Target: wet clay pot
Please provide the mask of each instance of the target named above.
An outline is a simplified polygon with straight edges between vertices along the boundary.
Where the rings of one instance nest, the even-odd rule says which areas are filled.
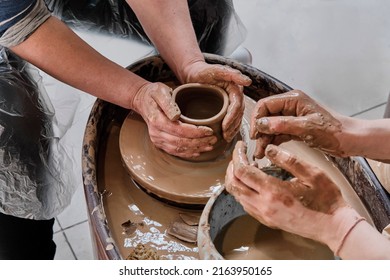
[[[137,184],[151,195],[168,203],[182,207],[186,206],[190,208],[202,208],[210,197],[213,191],[223,184],[226,169],[231,157],[231,150],[226,148],[231,146],[222,138],[222,122],[228,108],[228,95],[222,88],[210,85],[193,84],[175,85],[172,81],[168,84],[174,89],[172,96],[181,112],[180,121],[188,124],[200,126],[207,126],[211,128],[218,140],[213,146],[213,150],[205,152],[194,158],[188,159],[171,155],[158,148],[151,142],[147,125],[140,115],[130,112],[121,125],[119,140],[119,146],[124,166],[132,178]]]
[[[132,178],[123,165],[119,148],[119,132],[123,123],[130,111],[98,99],[92,109],[85,131],[82,155],[82,168],[84,188],[86,198],[90,224],[98,259],[125,259],[135,248],[136,244],[132,240],[135,231],[142,236],[154,235],[157,228],[161,234],[157,237],[166,238],[168,244],[174,243],[180,248],[186,248],[180,255],[186,257],[201,258],[198,252],[198,247],[202,244],[190,244],[164,235],[165,230],[169,227],[170,222],[182,213],[201,216],[203,209],[190,210],[178,206],[172,207],[161,201],[153,198],[147,193],[133,184]],[[351,158],[342,158],[328,157],[352,188],[352,191],[362,203],[376,228],[380,231],[390,223],[390,200],[364,158],[355,157]],[[257,69],[220,56],[206,54],[205,58],[208,63],[227,65],[240,71],[251,78],[253,82],[250,86],[243,88],[246,98],[255,102],[262,98],[292,90],[287,85]],[[129,66],[129,70],[152,82],[163,82],[169,85],[179,85],[175,75],[163,60],[158,56],[152,56],[141,60]],[[153,247],[160,256],[164,255],[157,246]],[[148,224],[143,220],[137,220],[141,215],[142,211],[142,217],[147,217]],[[176,252],[169,255],[174,258],[180,253]],[[223,189],[219,188],[214,191],[215,195]],[[154,226],[153,231],[148,227],[149,223]],[[123,225],[129,225],[124,232]]]
[[[227,148],[227,142],[223,139],[222,132],[222,121],[226,114],[229,103],[228,94],[221,88],[216,86],[196,83],[190,83],[179,86],[173,90],[172,98],[177,104],[181,112],[180,120],[185,123],[201,126],[209,126],[214,132],[214,134],[217,138],[217,143],[213,145],[213,151],[201,153],[201,155],[195,158],[187,159],[196,162],[213,160],[222,155]]]

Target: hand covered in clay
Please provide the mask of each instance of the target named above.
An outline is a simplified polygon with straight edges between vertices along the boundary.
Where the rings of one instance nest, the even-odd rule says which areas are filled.
[[[284,142],[294,139],[306,142],[309,146],[317,148],[337,156],[345,156],[346,151],[342,150],[340,141],[343,129],[342,117],[330,113],[319,105],[307,95],[301,91],[294,90],[289,92],[272,96],[259,100],[252,114],[251,119],[250,137],[257,140],[255,155],[256,158],[262,158],[267,145],[271,143],[278,145]]]
[[[203,61],[198,61],[187,67],[188,71],[184,82],[189,83],[195,83],[210,84],[218,86],[224,89],[229,94],[229,106],[225,117],[222,124],[223,136],[227,142],[231,142],[240,129],[241,122],[244,112],[244,103],[243,86],[249,86],[251,83],[251,79],[237,70],[230,67],[216,64],[209,64]]]
[[[345,232],[341,232],[337,237],[327,235],[327,227],[332,227],[332,216],[341,209],[348,208],[339,189],[329,177],[321,170],[315,166],[305,162],[279,147],[274,145],[269,145],[265,152],[271,162],[291,173],[295,177],[289,181],[284,181],[263,172],[258,168],[249,164],[246,153],[246,147],[243,142],[238,141],[234,150],[233,158],[228,167],[225,180],[226,190],[234,196],[242,205],[246,212],[262,223],[270,227],[277,228],[325,243],[334,247],[338,247]],[[334,222],[335,232],[339,226],[338,222]]]
[[[147,124],[150,138],[154,145],[168,153],[183,158],[199,157],[200,153],[212,150],[212,146],[217,140],[213,133],[212,129],[204,126],[197,126],[181,123],[178,119],[180,115],[180,110],[177,105],[173,102],[171,94],[172,89],[162,83],[147,83],[139,89],[133,101],[132,108],[140,114]]]

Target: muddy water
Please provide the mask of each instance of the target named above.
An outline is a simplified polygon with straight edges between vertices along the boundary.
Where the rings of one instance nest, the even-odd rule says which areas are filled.
[[[150,248],[153,248],[162,259],[198,259],[198,248],[195,244],[183,241],[167,234],[167,230],[171,224],[180,219],[180,214],[185,213],[200,216],[202,210],[193,210],[172,206],[148,194],[135,185],[122,164],[119,146],[119,137],[121,124],[113,122],[107,133],[105,147],[99,152],[98,183],[100,193],[106,190],[102,199],[109,227],[113,238],[123,258],[127,257],[138,244],[144,244]],[[299,258],[304,257],[313,245],[310,241],[295,239],[290,235],[284,233],[268,230],[262,227],[257,222],[251,221],[248,226],[243,227],[240,223],[249,223],[245,221],[238,221],[238,227],[233,225],[231,229],[227,229],[227,234],[221,236],[221,243],[226,249],[226,258],[249,258],[253,259],[282,258],[289,259],[294,257]],[[370,221],[369,215],[352,189],[341,173],[320,153],[308,148],[302,143],[289,142],[284,146],[326,170],[341,188],[344,196],[356,209]],[[244,121],[243,130],[243,139],[247,139],[246,132],[248,128],[248,123]],[[254,102],[246,98],[246,102],[249,109],[254,106]],[[319,254],[318,258],[327,258],[327,251]],[[232,256],[239,250],[244,253],[239,256]],[[239,238],[233,237],[238,229],[240,233]],[[270,254],[276,250],[281,253],[277,256]],[[181,192],[186,193],[185,186],[180,188]],[[248,146],[248,152],[253,151],[253,146]],[[176,178],[177,182],[181,182],[181,178]],[[131,226],[122,227],[124,223]],[[267,237],[266,242],[262,237]],[[279,240],[284,240],[282,244]]]
[[[238,218],[224,228],[224,229],[216,238],[214,242],[216,248],[225,259],[246,259],[250,260],[257,259],[265,260],[302,259],[306,260],[311,259],[320,259],[318,260],[335,259],[332,251],[326,246],[305,238],[283,231],[269,228],[261,224],[249,215],[245,215]]]

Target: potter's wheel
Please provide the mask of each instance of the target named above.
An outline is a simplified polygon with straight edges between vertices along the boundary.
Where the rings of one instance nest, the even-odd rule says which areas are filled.
[[[203,211],[199,208],[185,207],[178,207],[156,198],[134,184],[134,177],[125,163],[119,147],[119,136],[123,122],[129,112],[117,106],[98,99],[93,107],[86,127],[83,145],[83,181],[87,202],[89,217],[93,231],[96,249],[99,259],[125,259],[140,243],[154,249],[162,259],[198,259],[202,244],[188,243],[168,234],[171,223],[181,218],[181,213],[190,214],[199,217]],[[373,218],[378,230],[382,230],[389,222],[390,213],[388,198],[383,192],[375,177],[370,175],[370,170],[361,158],[331,158],[332,169],[337,169],[352,184],[348,186],[352,196],[359,196]],[[256,101],[262,98],[291,90],[288,86],[255,68],[215,55],[205,54],[206,62],[211,63],[226,64],[249,76],[253,81],[251,85],[245,88],[246,99],[246,107],[250,110]],[[150,81],[171,82],[173,87],[177,85],[174,74],[159,56],[154,56],[146,58],[132,65],[127,69]],[[302,154],[295,146],[290,148],[296,153],[308,159],[307,153]],[[140,136],[141,132],[132,127],[131,133]],[[143,131],[142,139],[149,139]],[[249,145],[248,155],[251,155],[250,149],[254,145]],[[248,128],[243,127],[242,132],[247,132]],[[314,157],[314,163],[318,163],[318,159]],[[244,119],[249,120],[247,114]],[[142,161],[139,166],[143,168]],[[141,152],[138,156],[144,156]],[[248,138],[243,135],[244,140]]]
[[[233,142],[229,150],[222,156],[213,161],[201,162],[190,162],[170,155],[155,147],[151,141],[148,132],[146,124],[140,116],[134,112],[130,112],[124,121],[121,128],[119,142],[120,150],[123,162],[127,170],[135,181],[148,192],[166,201],[178,204],[191,206],[198,205],[205,205],[212,194],[223,185],[227,167],[231,158],[231,150],[235,147]],[[246,108],[242,124],[240,136],[248,145],[248,151],[254,150],[254,144],[249,139],[249,121],[250,113],[255,104],[253,100],[245,97]]]

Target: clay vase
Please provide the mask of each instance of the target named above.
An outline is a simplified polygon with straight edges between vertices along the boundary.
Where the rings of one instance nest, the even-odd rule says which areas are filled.
[[[177,104],[181,112],[180,120],[185,123],[200,126],[207,126],[211,128],[218,140],[214,145],[212,151],[201,153],[197,158],[185,159],[191,161],[198,162],[214,160],[220,156],[222,156],[228,147],[228,143],[224,139],[222,133],[222,121],[226,114],[229,102],[228,95],[222,88],[212,85],[193,83],[188,83],[180,86],[174,89],[172,96],[173,99]]]

